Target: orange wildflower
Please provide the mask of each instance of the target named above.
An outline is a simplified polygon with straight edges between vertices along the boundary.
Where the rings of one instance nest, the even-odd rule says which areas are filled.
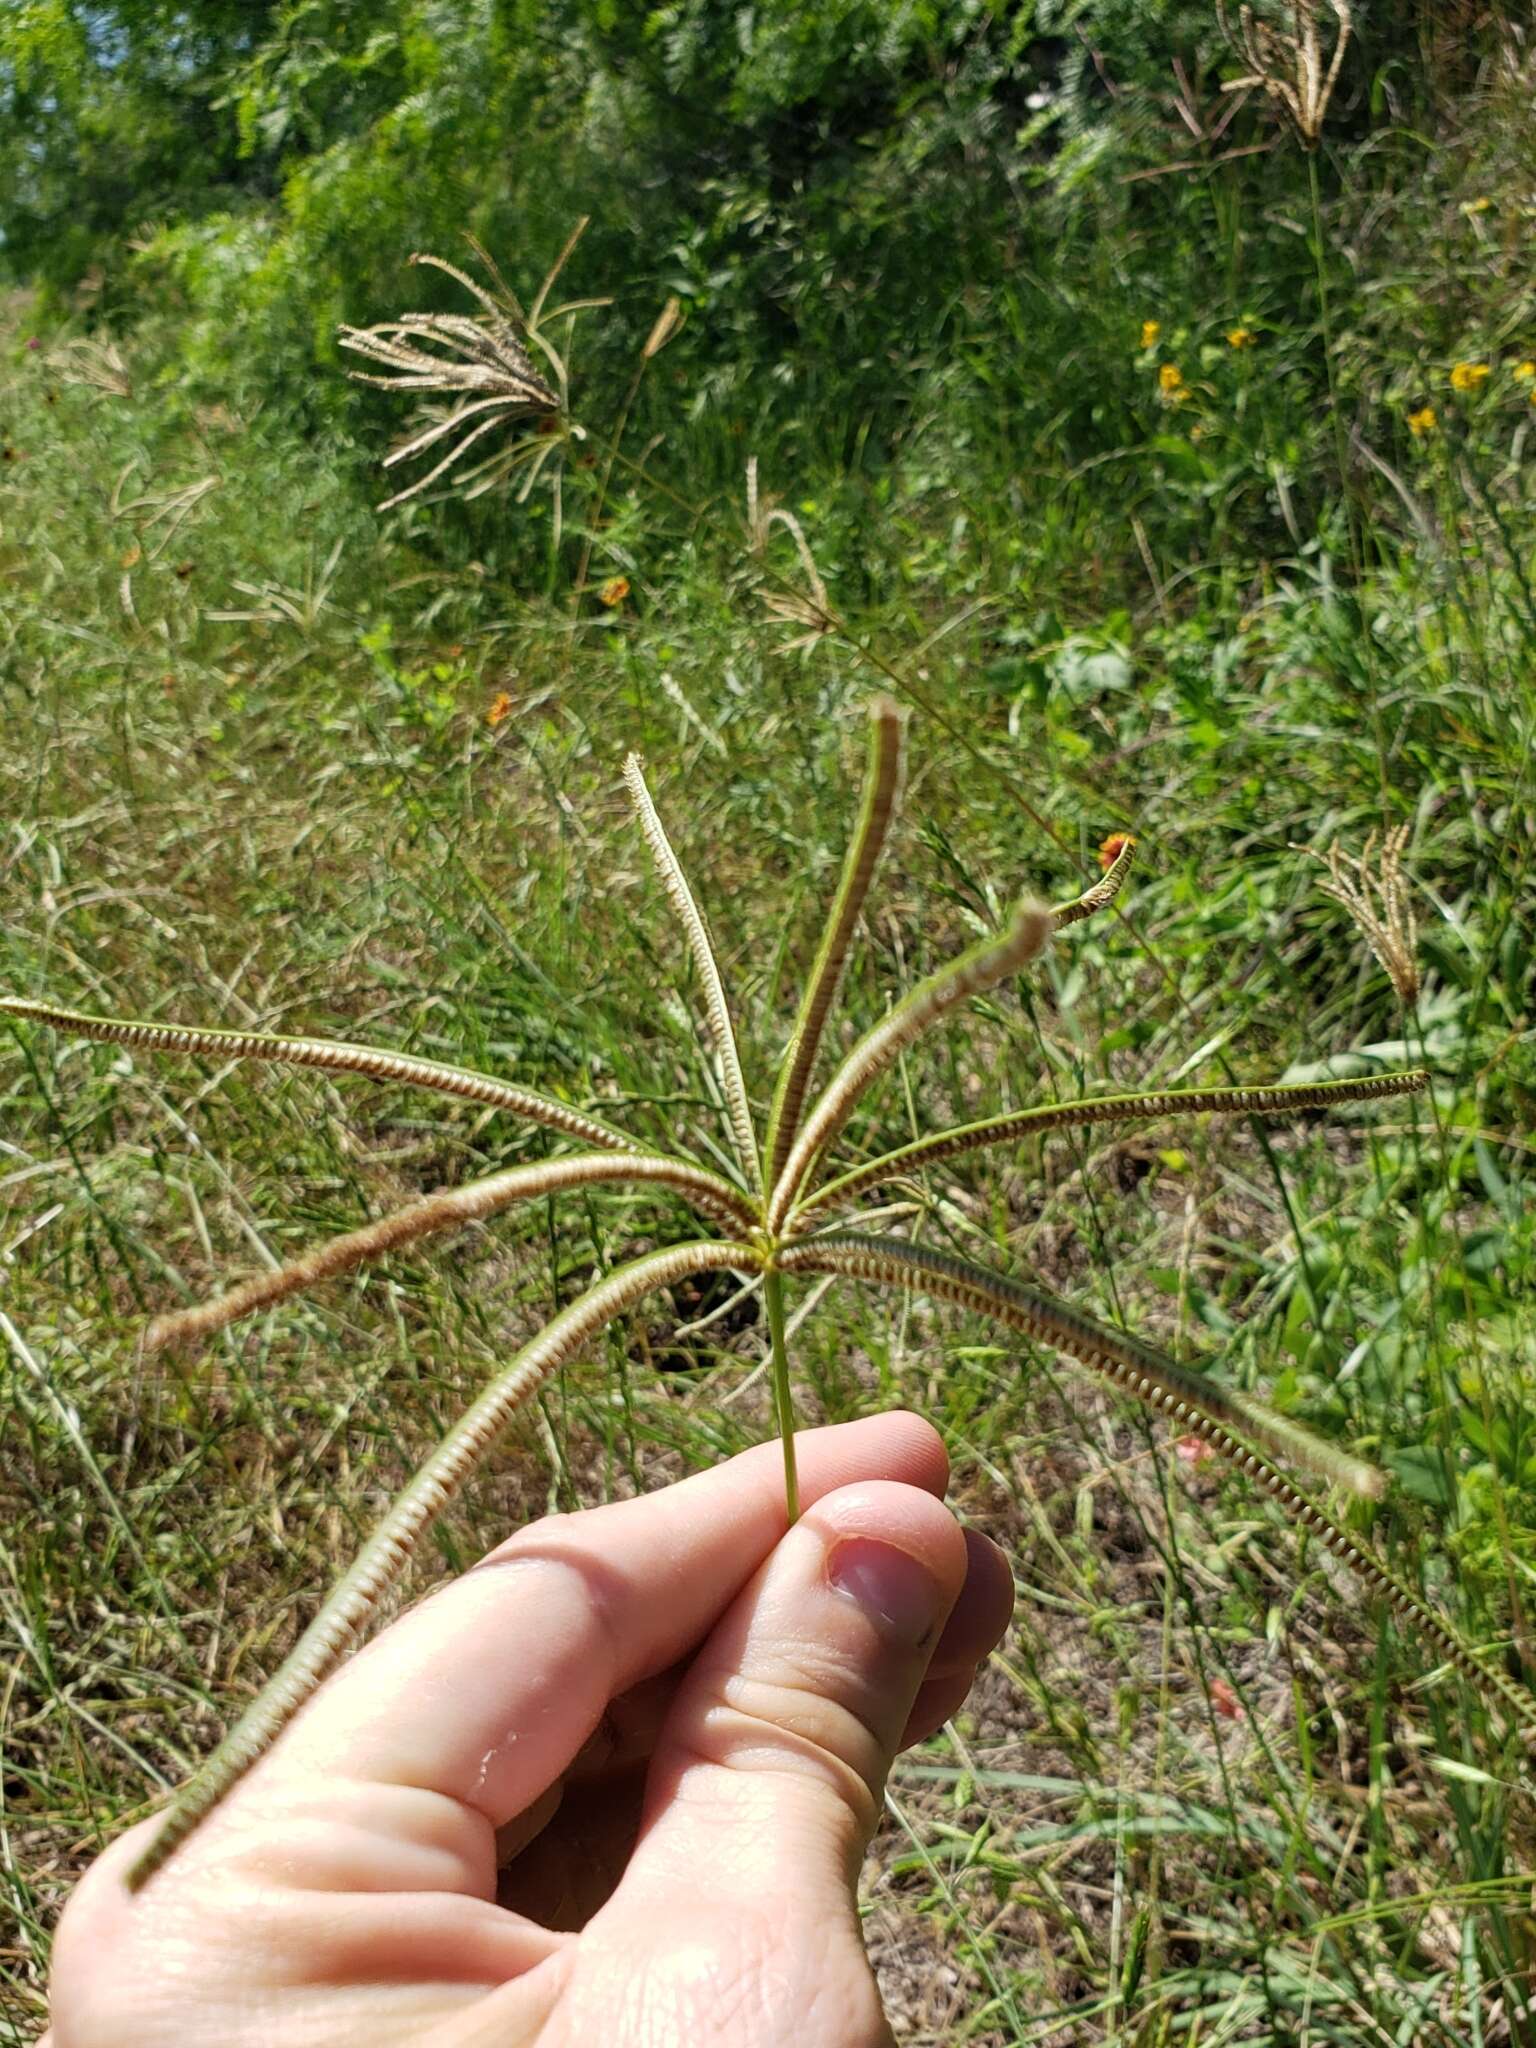
[[[600,601],[605,607],[616,608],[621,605],[630,592],[630,582],[621,575],[610,579],[603,584],[598,593]]]
[[[1133,835],[1121,831],[1111,834],[1103,840],[1098,850],[1099,861],[1102,869],[1107,872],[1127,846],[1132,846],[1136,843]]]
[[[1219,1676],[1212,1680],[1210,1688],[1211,1703],[1216,1713],[1223,1718],[1236,1721],[1240,1716],[1241,1710],[1238,1698],[1231,1684],[1224,1678]]]
[[[503,690],[495,696],[486,713],[486,723],[493,729],[497,727],[509,717],[513,709],[513,702],[509,694]]]

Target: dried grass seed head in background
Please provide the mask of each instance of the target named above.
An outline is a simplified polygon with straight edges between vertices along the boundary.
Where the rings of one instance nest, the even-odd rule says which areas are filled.
[[[1405,1004],[1413,1005],[1423,986],[1417,959],[1418,925],[1400,863],[1411,829],[1405,824],[1382,833],[1370,832],[1359,856],[1346,853],[1335,840],[1325,852],[1294,846],[1328,868],[1330,878],[1319,885],[1324,893],[1343,905]]]
[[[1323,0],[1291,0],[1289,30],[1274,25],[1248,4],[1241,5],[1235,32],[1223,0],[1219,0],[1218,15],[1224,34],[1249,67],[1246,76],[1223,83],[1223,92],[1262,90],[1287,117],[1307,151],[1316,150],[1354,24],[1348,0],[1326,0],[1337,27],[1332,51],[1325,59],[1320,21]]]
[[[495,296],[459,267],[433,254],[413,253],[409,262],[438,270],[458,283],[481,308],[477,314],[409,313],[368,328],[341,327],[338,339],[343,347],[381,366],[388,374],[350,371],[355,381],[420,399],[406,434],[385,457],[386,470],[450,445],[425,473],[382,503],[383,510],[411,501],[445,478],[445,489],[469,502],[507,482],[522,469],[517,501],[524,502],[546,466],[570,440],[584,438],[583,430],[569,419],[569,370],[565,355],[546,330],[607,299],[572,300],[546,310],[549,291],[587,224],[584,219],[571,234],[526,313],[484,248],[470,244],[498,288]],[[547,430],[520,435],[484,454],[483,441],[530,421]],[[480,451],[468,468],[461,466],[472,451]]]

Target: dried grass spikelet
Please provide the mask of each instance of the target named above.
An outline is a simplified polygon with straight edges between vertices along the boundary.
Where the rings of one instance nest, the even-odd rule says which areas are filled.
[[[1241,5],[1235,34],[1221,0],[1217,11],[1224,34],[1248,65],[1248,75],[1223,84],[1222,91],[1239,93],[1261,88],[1288,118],[1306,150],[1317,148],[1326,112],[1337,83],[1353,24],[1349,0],[1327,0],[1338,27],[1333,49],[1325,63],[1320,26],[1320,0],[1291,0],[1289,31],[1261,19],[1250,4]]]
[[[648,362],[661,352],[675,336],[683,324],[683,317],[680,300],[674,295],[670,295],[654,323],[641,352],[641,361]]]
[[[417,481],[383,501],[380,510],[406,503],[456,471],[447,487],[469,502],[524,471],[516,499],[524,503],[547,464],[570,440],[586,438],[568,416],[568,365],[544,328],[606,299],[574,300],[546,312],[548,292],[586,225],[583,219],[571,235],[527,313],[479,243],[470,243],[499,289],[496,297],[456,265],[432,254],[413,252],[409,262],[438,270],[456,281],[480,306],[479,314],[410,313],[368,328],[341,327],[340,344],[390,373],[349,372],[358,383],[422,397],[406,433],[384,458],[386,470],[451,445]],[[463,468],[461,463],[489,437],[528,421],[551,422],[550,430],[518,437]],[[554,382],[535,366],[532,349],[541,354]],[[448,394],[445,404],[432,394]]]
[[[841,616],[835,611],[802,526],[794,514],[760,497],[757,457],[748,459],[746,474],[746,514],[748,553],[762,561],[775,525],[782,526],[791,536],[806,580],[803,590],[785,584],[775,589],[758,589],[758,599],[773,620],[802,629],[798,635],[779,644],[778,653],[788,654],[809,649],[829,634],[845,630]]]
[[[211,621],[259,623],[268,627],[291,626],[306,635],[312,634],[329,604],[346,543],[338,538],[321,564],[311,554],[302,582],[288,586],[273,579],[256,582],[233,578],[233,588],[249,601],[247,605],[206,610],[204,616]]]
[[[132,397],[132,379],[126,362],[116,344],[106,335],[70,339],[50,351],[47,361],[62,382],[94,389],[114,398],[127,399]]]
[[[1405,1004],[1414,1004],[1422,987],[1417,958],[1417,923],[1400,863],[1411,829],[1405,824],[1381,834],[1371,831],[1359,856],[1344,853],[1336,841],[1323,853],[1303,847],[1292,847],[1327,865],[1330,878],[1319,887],[1346,909]]]

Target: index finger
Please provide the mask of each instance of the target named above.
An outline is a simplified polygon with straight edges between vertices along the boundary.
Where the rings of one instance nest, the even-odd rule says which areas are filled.
[[[674,1664],[700,1642],[786,1532],[781,1449],[771,1442],[657,1493],[533,1523],[394,1625],[326,1684],[275,1747],[261,1774],[329,1774],[438,1792],[503,1827],[557,1778],[592,1734],[613,1696]],[[806,1504],[860,1479],[888,1477],[943,1496],[948,1462],[937,1432],[919,1417],[900,1411],[797,1435],[801,1490]]]

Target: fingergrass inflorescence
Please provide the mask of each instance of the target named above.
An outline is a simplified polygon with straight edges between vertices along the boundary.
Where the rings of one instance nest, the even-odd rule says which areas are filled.
[[[409,261],[446,274],[469,294],[481,310],[476,314],[408,313],[369,328],[341,327],[339,344],[390,374],[352,371],[355,381],[415,397],[418,406],[405,434],[385,458],[386,469],[430,455],[436,459],[416,480],[383,501],[381,510],[407,503],[440,483],[444,492],[472,500],[508,482],[521,470],[517,499],[523,503],[549,463],[558,482],[560,460],[568,443],[584,434],[568,417],[569,373],[566,355],[550,331],[606,299],[577,299],[549,309],[548,295],[588,222],[579,221],[526,311],[481,246],[471,245],[497,286],[497,297],[458,267],[434,255],[416,252]],[[506,430],[528,424],[535,430],[518,436]],[[463,467],[472,450],[477,459]]]
[[[818,1094],[814,1077],[855,936],[900,802],[904,736],[899,709],[885,697],[873,702],[863,798],[831,909],[781,1061],[761,1134],[707,925],[670,844],[636,758],[624,770],[643,834],[681,927],[704,1006],[708,1057],[729,1143],[730,1164],[717,1173],[677,1150],[651,1150],[585,1111],[489,1074],[359,1045],[83,1016],[38,1000],[3,999],[0,1013],[134,1048],[264,1060],[382,1078],[468,1098],[547,1126],[575,1149],[420,1198],[207,1302],[162,1315],[148,1329],[150,1347],[200,1338],[385,1253],[537,1199],[604,1184],[645,1186],[694,1210],[709,1226],[612,1270],[553,1318],[483,1391],[399,1496],[268,1686],[174,1803],[127,1876],[131,1889],[144,1884],[260,1757],[368,1625],[428,1529],[542,1382],[647,1294],[714,1268],[762,1284],[791,1518],[798,1509],[783,1290],[785,1274],[825,1275],[926,1294],[986,1317],[1084,1366],[1237,1465],[1452,1663],[1526,1725],[1536,1721],[1536,1701],[1488,1663],[1291,1475],[1293,1471],[1357,1497],[1380,1493],[1377,1470],[1251,1397],[1024,1282],[860,1225],[856,1201],[874,1187],[912,1177],[937,1161],[1010,1144],[1051,1127],[1134,1121],[1184,1112],[1264,1117],[1424,1089],[1429,1077],[1419,1070],[1356,1079],[1101,1096],[1050,1103],[935,1132],[877,1157],[838,1166],[836,1144],[871,1085],[918,1038],[980,995],[1024,972],[1058,934],[1113,904],[1136,858],[1132,839],[1106,848],[1107,872],[1082,895],[1053,907],[1025,898],[1001,928],[922,981],[850,1047]]]
[[[1331,54],[1324,51],[1320,21],[1321,0],[1289,0],[1290,29],[1273,25],[1248,4],[1241,5],[1235,34],[1227,18],[1224,4],[1217,9],[1225,32],[1250,69],[1245,76],[1224,83],[1222,90],[1233,93],[1261,89],[1289,120],[1304,148],[1311,152],[1318,147],[1323,123],[1338,80],[1354,25],[1348,0],[1329,0],[1336,28]]]

